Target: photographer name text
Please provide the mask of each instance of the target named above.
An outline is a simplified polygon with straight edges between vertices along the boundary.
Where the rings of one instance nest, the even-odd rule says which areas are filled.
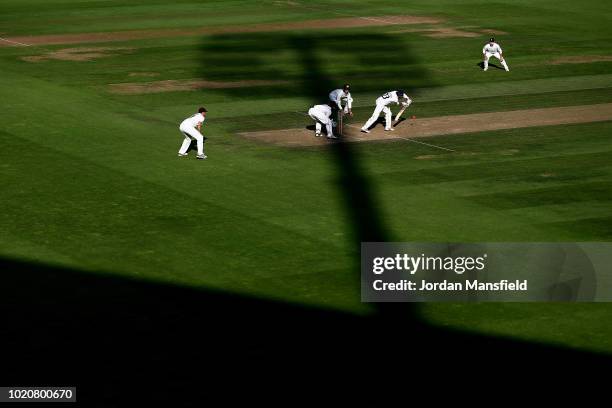
[[[372,285],[374,290],[379,291],[417,291],[424,292],[447,291],[453,291],[457,292],[464,291],[528,291],[528,280],[521,280],[509,281],[504,279],[497,282],[481,282],[477,280],[466,280],[463,282],[453,282],[446,280],[439,282],[432,282],[424,280],[417,282],[405,279],[394,282],[386,282],[382,280],[374,280]]]

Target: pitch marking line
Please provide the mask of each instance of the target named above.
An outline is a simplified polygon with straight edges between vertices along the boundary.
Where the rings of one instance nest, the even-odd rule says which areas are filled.
[[[420,144],[448,151],[455,152],[456,150],[451,149],[431,144],[423,142],[418,141],[414,139],[402,137],[400,136],[391,135],[388,140],[396,139],[400,139]],[[354,125],[347,125],[345,126],[351,127],[355,129],[359,129],[361,131],[361,127]],[[368,140],[367,138],[365,139],[357,139],[360,140]]]
[[[10,40],[0,37],[0,41],[3,41],[12,44],[29,47],[33,45],[23,43]]]
[[[449,151],[451,152],[455,152],[455,150],[439,146],[423,142],[418,141],[414,139],[406,138],[398,136],[394,136],[394,138],[398,138],[404,140],[420,144],[436,148],[443,150]]]

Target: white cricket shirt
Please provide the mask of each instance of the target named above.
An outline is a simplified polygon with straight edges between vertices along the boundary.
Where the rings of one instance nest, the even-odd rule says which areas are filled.
[[[382,104],[386,106],[392,103],[394,103],[399,104],[400,102],[397,93],[397,91],[392,91],[384,94],[380,97],[377,100],[377,104]],[[410,99],[408,97],[405,93],[402,98],[406,101]]]
[[[183,127],[192,127],[196,128],[199,125],[205,121],[205,120],[204,116],[200,113],[196,113],[182,122],[180,126]]]
[[[492,53],[490,54],[498,53],[502,54],[502,50],[500,46],[496,43],[487,43],[483,48],[483,53]]]
[[[330,100],[340,104],[342,98],[350,98],[350,92],[345,93],[343,89],[337,89],[330,92],[329,96]]]

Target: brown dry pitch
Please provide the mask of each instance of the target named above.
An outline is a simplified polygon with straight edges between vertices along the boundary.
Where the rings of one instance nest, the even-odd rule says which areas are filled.
[[[134,72],[129,74],[129,77],[155,77],[160,75],[159,73],[153,72]]]
[[[436,136],[521,128],[607,121],[612,120],[612,103],[604,104],[522,110],[436,117],[419,119],[411,119],[401,122],[396,126],[395,131],[386,131],[379,125],[368,134],[360,132],[360,124],[345,125],[344,135],[340,141],[347,142],[363,142],[389,140],[401,140],[407,138],[423,138]],[[334,142],[324,137],[316,138],[313,131],[302,128],[240,133],[241,136],[251,140],[288,147],[321,146]]]
[[[492,29],[484,29],[480,32],[487,34],[494,35],[504,35],[509,33],[504,31]]]
[[[394,25],[433,24],[441,23],[442,19],[422,16],[399,15],[400,16],[349,17],[331,19],[315,20],[310,20],[298,22],[249,24],[239,26],[203,27],[187,29],[139,30],[115,32],[71,34],[28,36],[5,37],[6,42],[0,44],[0,46],[10,46],[9,42],[33,45],[74,44],[124,41],[146,39],[204,35],[285,31],[323,29],[347,28]]]
[[[508,34],[500,30],[483,29],[473,26],[451,27],[440,25],[435,25],[429,28],[419,27],[413,27],[402,29],[389,31],[390,34],[416,33],[422,36],[433,38],[471,38],[494,34]]]
[[[448,27],[441,27],[439,28],[434,28],[426,31],[423,35],[427,37],[436,38],[469,38],[478,37],[481,35],[478,33],[461,30],[456,28]]]
[[[132,52],[134,48],[124,47],[79,47],[75,48],[69,48],[53,51],[40,55],[21,57],[22,60],[30,62],[39,62],[49,60],[78,61],[89,61],[101,58],[105,58]]]
[[[598,62],[607,62],[612,61],[612,56],[593,55],[589,56],[567,56],[556,58],[550,62],[555,65],[562,64],[578,64]]]
[[[457,28],[449,27],[444,27],[422,28],[415,27],[409,28],[389,31],[388,34],[393,34],[416,33],[423,36],[433,38],[470,38],[482,36],[478,32],[468,31],[462,30]]]
[[[191,91],[201,89],[223,89],[240,88],[262,86],[269,86],[289,84],[289,81],[275,80],[252,80],[230,81],[185,80],[165,80],[161,81],[138,83],[125,83],[109,84],[110,92],[118,94],[142,94],[183,91]]]

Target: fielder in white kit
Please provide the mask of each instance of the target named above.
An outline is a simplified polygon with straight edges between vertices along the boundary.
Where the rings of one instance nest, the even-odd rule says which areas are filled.
[[[394,91],[388,92],[384,94],[376,100],[376,107],[373,114],[361,129],[362,132],[369,133],[369,129],[378,119],[381,112],[385,112],[385,131],[390,131],[395,130],[391,127],[392,113],[388,105],[395,103],[404,107],[408,107],[412,101],[402,89]]]
[[[332,121],[330,117],[332,114],[332,110],[330,105],[322,104],[324,105],[316,105],[309,109],[308,114],[315,122],[315,137],[321,137],[322,124],[326,126],[327,138],[333,139],[337,138],[333,133]]]
[[[204,137],[200,132],[201,127],[205,119],[207,111],[204,107],[200,107],[197,113],[186,119],[180,124],[179,128],[185,137],[178,154],[179,157],[184,157],[188,155],[187,152],[191,144],[192,139],[196,140],[197,144],[197,159],[206,159],[207,157],[204,153]]]
[[[352,104],[353,100],[350,93],[350,85],[345,83],[342,89],[336,89],[330,92],[329,97],[330,101],[334,103],[338,110],[342,111],[346,114],[352,115]],[[346,104],[342,107],[342,101],[345,100]]]
[[[490,38],[489,42],[485,44],[483,48],[484,66],[484,71],[488,71],[488,63],[489,59],[493,56],[499,60],[503,66],[506,71],[509,71],[508,65],[503,57],[501,47],[495,42],[495,38]]]

